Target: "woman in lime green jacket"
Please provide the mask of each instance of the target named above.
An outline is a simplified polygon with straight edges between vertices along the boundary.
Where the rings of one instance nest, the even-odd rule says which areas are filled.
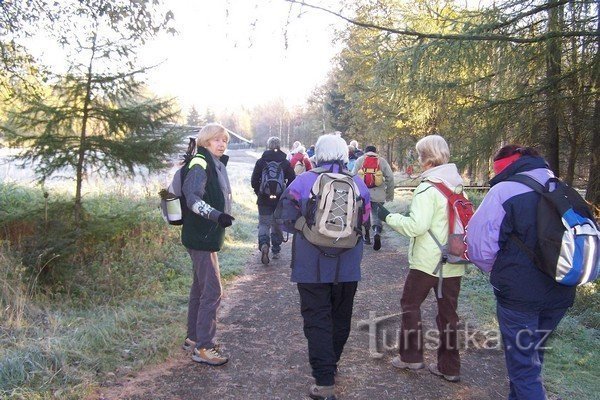
[[[441,243],[446,243],[448,236],[448,203],[445,196],[430,182],[440,182],[451,190],[462,190],[462,179],[455,165],[449,163],[449,148],[445,140],[439,135],[429,135],[418,141],[416,147],[423,172],[421,176],[423,182],[415,189],[409,215],[391,214],[385,209],[380,209],[380,218],[396,231],[410,238],[409,257],[410,269],[405,282],[401,300],[402,314],[399,355],[392,360],[392,365],[398,369],[415,370],[423,368],[423,337],[420,306],[431,290],[435,291],[441,278],[441,293],[437,293],[438,314],[436,319],[440,340],[439,347],[437,352],[438,362],[428,366],[430,372],[452,382],[460,381],[460,359],[457,334],[458,316],[456,311],[461,279],[465,269],[464,265],[443,263],[443,279],[437,267],[441,257],[441,252],[432,235]]]

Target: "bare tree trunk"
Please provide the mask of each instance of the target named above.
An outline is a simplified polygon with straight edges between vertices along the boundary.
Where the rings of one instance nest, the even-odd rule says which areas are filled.
[[[546,137],[543,141],[545,148],[545,156],[553,172],[558,176],[560,171],[559,164],[559,117],[560,109],[559,94],[560,90],[559,85],[559,80],[561,72],[561,42],[560,38],[552,38],[547,41],[546,58],[546,77],[548,85],[547,96],[546,116],[547,122]],[[560,30],[560,26],[562,19],[563,5],[557,7],[553,7],[548,10],[548,32],[555,32]],[[555,3],[559,0],[550,0],[550,4]]]
[[[597,42],[596,53],[594,57],[593,83],[596,95],[593,121],[592,144],[590,154],[590,160],[588,184],[586,194],[586,199],[597,206],[600,206],[600,96],[597,94],[600,89],[600,54],[598,48],[600,45],[600,36],[597,36]],[[598,12],[597,33],[600,33],[600,8],[598,8]]]
[[[89,107],[91,100],[91,85],[93,68],[96,46],[96,35],[94,34],[88,68],[86,90],[83,107],[79,145],[78,157],[76,167],[76,186],[74,210],[74,219],[76,226],[80,226],[82,215],[82,204],[81,197],[83,176],[85,167],[84,162],[86,147],[87,127],[87,123],[89,115]]]

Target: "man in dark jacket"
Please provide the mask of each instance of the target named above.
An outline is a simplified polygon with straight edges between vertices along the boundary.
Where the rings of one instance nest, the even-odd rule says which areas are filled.
[[[269,250],[271,247],[272,253],[272,257],[275,259],[279,258],[279,254],[283,240],[283,236],[281,228],[273,219],[273,214],[283,191],[295,178],[295,173],[286,157],[286,153],[280,150],[281,142],[279,137],[270,137],[267,142],[267,149],[256,163],[251,178],[251,185],[257,195],[257,202],[259,214],[258,239],[258,243],[261,254],[261,261],[264,265],[269,263]],[[281,174],[280,179],[285,185],[278,194],[271,194],[265,193],[265,189],[263,182],[263,171],[270,166],[275,167],[271,170],[273,174]],[[272,183],[277,186],[276,182]]]

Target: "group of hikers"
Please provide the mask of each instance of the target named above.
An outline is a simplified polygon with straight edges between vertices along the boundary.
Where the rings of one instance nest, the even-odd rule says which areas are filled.
[[[277,137],[270,137],[267,141],[266,149],[256,163],[251,176],[251,185],[256,195],[259,215],[258,234],[258,247],[261,253],[261,263],[268,264],[271,257],[278,260],[283,240],[282,224],[274,218],[275,211],[283,193],[296,177],[317,167],[324,168],[318,162],[316,150],[316,146],[311,146],[308,152],[299,141],[294,142],[288,155],[281,150],[281,140]],[[381,246],[382,223],[376,212],[385,201],[392,202],[394,197],[394,175],[388,162],[376,152],[375,146],[367,146],[364,152],[358,148],[358,144],[354,139],[344,150],[347,154],[343,163],[343,171],[352,175],[359,175],[365,183],[369,191],[371,207],[370,217],[366,222],[363,239],[365,244],[371,244],[371,229],[373,233],[373,250],[379,250]],[[351,154],[356,158],[350,159]]]
[[[310,365],[315,382],[309,387],[308,394],[312,399],[336,399],[335,381],[341,356],[350,332],[354,299],[361,276],[361,264],[365,243],[371,243],[369,232],[373,230],[373,249],[380,250],[383,223],[410,239],[408,257],[409,271],[404,283],[400,302],[401,314],[399,352],[391,361],[392,367],[410,372],[425,368],[445,381],[458,382],[461,376],[457,305],[465,263],[444,259],[442,243],[447,243],[452,230],[448,196],[461,193],[463,180],[455,164],[450,163],[450,149],[444,138],[438,135],[426,135],[415,144],[423,179],[414,191],[410,209],[402,214],[389,212],[383,204],[394,199],[394,179],[390,164],[370,145],[362,153],[355,141],[350,147],[339,133],[320,135],[311,154],[298,143],[293,149],[291,157],[282,151],[279,137],[269,137],[264,153],[256,163],[251,179],[259,211],[258,244],[262,264],[279,257],[284,231],[292,234],[291,281],[297,284]],[[525,176],[543,186],[555,178],[536,149],[512,144],[500,148],[493,157],[494,176],[488,193],[470,220],[463,242],[469,261],[490,274],[490,280],[497,302],[497,313],[510,384],[508,399],[546,399],[541,373],[546,341],[575,299],[575,286],[566,286],[542,272],[531,255],[537,244],[537,210],[540,192],[513,177]],[[194,272],[189,301],[187,334],[183,347],[191,352],[193,361],[214,366],[224,365],[229,360],[214,341],[221,290],[217,252],[222,248],[226,228],[232,225],[231,207],[232,195],[226,169],[229,135],[223,126],[210,122],[197,135],[197,153],[182,169],[183,243],[192,258]],[[439,340],[436,363],[424,365],[421,305],[432,290],[436,293]],[[305,164],[296,172],[291,160]]]

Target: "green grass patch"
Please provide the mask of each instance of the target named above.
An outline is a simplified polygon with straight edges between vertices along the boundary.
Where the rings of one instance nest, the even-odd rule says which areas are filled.
[[[91,393],[103,381],[120,379],[148,364],[163,361],[170,352],[177,351],[185,335],[187,304],[192,274],[191,259],[180,242],[180,228],[166,225],[158,213],[158,197],[143,189],[140,196],[127,193],[88,194],[84,200],[85,224],[77,231],[70,220],[70,196],[59,191],[44,198],[43,190],[0,183],[0,202],[9,206],[0,210],[0,247],[0,398],[31,399],[80,399]],[[241,272],[255,243],[257,216],[254,193],[247,185],[235,185],[233,214],[236,218],[234,225],[227,229],[224,249],[219,254],[222,276],[225,282]]]

